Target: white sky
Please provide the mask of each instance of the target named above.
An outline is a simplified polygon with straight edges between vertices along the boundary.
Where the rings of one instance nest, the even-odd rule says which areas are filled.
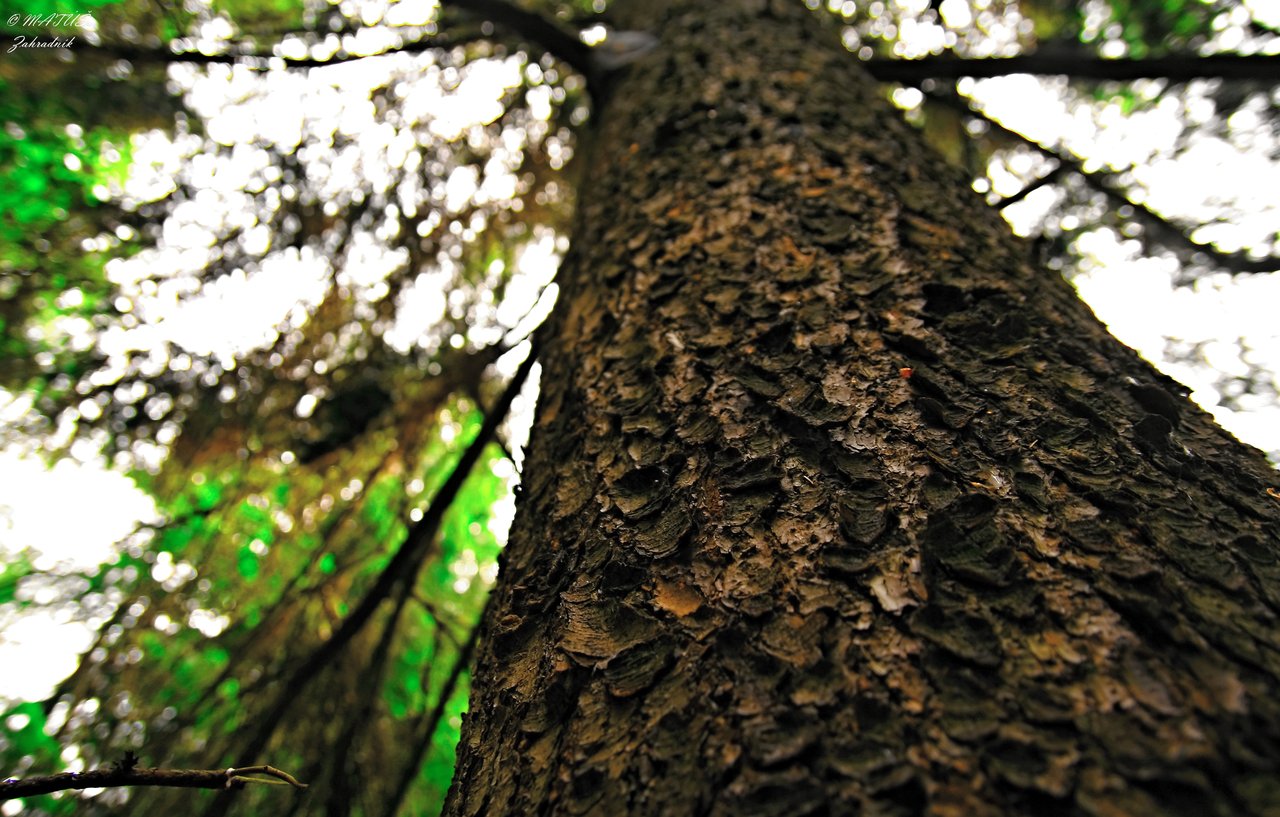
[[[114,555],[114,543],[130,532],[139,519],[155,519],[155,504],[127,478],[98,464],[83,464],[64,459],[49,469],[39,459],[8,454],[0,457],[0,567],[9,560],[16,549],[30,547],[35,568],[55,572],[92,571]],[[0,697],[37,699],[50,693],[55,684],[74,669],[77,655],[89,646],[93,630],[73,620],[78,612],[64,605],[52,605],[21,616],[0,615]],[[49,588],[35,588],[23,587],[34,603],[46,604],[54,599]]]

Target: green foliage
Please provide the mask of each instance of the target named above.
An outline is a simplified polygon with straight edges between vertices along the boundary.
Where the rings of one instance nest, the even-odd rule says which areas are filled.
[[[212,9],[234,21],[243,30],[249,33],[261,30],[280,31],[298,30],[303,27],[306,16],[305,5],[297,0],[213,0]]]
[[[66,220],[75,207],[100,203],[94,188],[121,178],[129,164],[129,140],[116,133],[100,128],[83,133],[57,101],[46,98],[32,99],[10,80],[0,79],[0,121],[5,124],[0,133],[0,229],[1,264],[11,270],[36,266],[40,253],[23,249],[34,233]]]
[[[7,755],[25,758],[33,768],[56,768],[61,761],[62,745],[51,736],[44,710],[38,703],[18,703],[0,715],[0,751]],[[34,798],[26,798],[25,805],[29,808],[38,809],[38,813],[53,815],[65,815],[73,813],[75,803],[47,796]]]
[[[238,548],[237,568],[240,575],[244,578],[251,581],[257,578],[261,570],[259,557],[248,544]]]
[[[433,805],[443,802],[452,778],[463,713],[467,710],[469,678],[465,678],[448,700],[440,727],[433,737],[430,750],[419,774],[419,780],[422,787],[419,801]]]
[[[10,562],[0,562],[0,605],[12,604],[15,600],[20,582],[24,577],[36,572],[27,554],[19,553],[12,557]]]
[[[49,737],[45,728],[46,720],[43,710],[37,703],[20,703],[4,713],[0,722],[4,742],[15,751],[34,757],[58,756],[61,748],[57,742]]]
[[[38,372],[47,378],[40,388],[49,397],[58,397],[60,390],[50,382],[58,373],[76,379],[93,363],[83,340],[96,322],[115,315],[110,287],[103,274],[103,255],[82,252],[76,244],[88,236],[88,215],[99,203],[95,190],[112,181],[128,163],[127,139],[100,128],[83,134],[54,101],[28,98],[10,81],[0,77],[0,276],[0,385],[19,385]]]
[[[57,771],[61,745],[76,745],[87,766],[111,762],[123,747],[141,748],[148,762],[194,767],[233,762],[281,695],[292,710],[271,726],[270,761],[302,772],[326,759],[306,748],[343,743],[369,762],[397,769],[409,758],[380,757],[387,747],[428,741],[405,804],[417,814],[437,810],[448,778],[466,684],[451,683],[462,646],[479,616],[498,546],[489,525],[491,504],[509,489],[482,461],[441,525],[418,574],[404,577],[359,634],[306,680],[306,694],[285,693],[291,669],[326,648],[402,547],[414,518],[443,484],[482,421],[472,396],[493,386],[464,351],[390,353],[368,328],[370,306],[345,293],[308,317],[295,361],[243,358],[229,371],[197,358],[185,380],[179,369],[111,376],[102,422],[80,417],[82,430],[145,438],[145,407],[153,394],[183,407],[171,415],[185,421],[172,457],[158,474],[134,467],[134,475],[156,498],[163,521],[130,537],[107,563],[81,577],[79,599],[110,599],[99,645],[112,660],[87,662],[54,693],[67,707],[94,700],[93,716],[69,719],[56,740],[40,731],[43,720],[0,748],[0,767]],[[135,319],[114,311],[121,294],[136,304],[146,292],[122,291],[104,272],[106,259],[143,253],[186,192],[179,187],[173,201],[120,203],[135,133],[153,127],[200,133],[204,123],[173,124],[179,105],[148,98],[166,77],[142,61],[122,80],[89,50],[74,68],[35,54],[0,80],[0,207],[0,265],[22,283],[3,292],[1,367],[13,388],[27,386],[50,416],[79,401],[103,361],[69,339],[68,321],[82,321],[86,339]],[[110,8],[94,7],[102,36],[111,43],[178,36],[202,20],[223,15],[238,34],[264,39],[316,24],[335,13],[328,4],[215,2],[206,13],[127,0]],[[530,236],[502,207],[485,215],[492,227],[457,247],[459,285],[470,300],[430,331],[441,339],[462,335],[484,292],[503,291],[516,257],[505,235]],[[33,567],[17,559],[0,572],[0,601],[13,607]],[[131,794],[131,810],[169,813],[190,804],[139,791]],[[300,419],[285,409],[309,391],[323,396],[315,415]],[[351,407],[342,401],[363,383],[372,397]],[[466,147],[466,160],[482,166],[489,151]],[[52,813],[71,802],[32,802],[26,805]],[[289,215],[313,230],[316,218],[297,208]],[[428,716],[447,697],[447,716],[434,725]],[[87,238],[107,248],[102,254],[82,251]],[[364,332],[342,334],[351,321],[364,321]],[[148,102],[112,104],[118,93]],[[213,281],[226,273],[215,265],[202,273]],[[320,377],[321,359],[340,377]],[[225,384],[236,390],[232,401],[218,396]],[[315,768],[312,778],[333,779],[332,773]],[[127,390],[144,396],[116,403]],[[336,229],[355,230],[356,217]],[[277,167],[292,160],[271,154]],[[281,229],[266,212],[261,222]]]
[[[1032,22],[1036,43],[1047,43],[1056,48],[1075,42],[1095,48],[1107,43],[1120,44],[1123,55],[1138,58],[1174,53],[1191,54],[1221,28],[1235,5],[1221,0],[1157,0],[1108,0],[1104,3],[1089,5],[1068,0],[1018,0],[1018,10]]]
[[[1225,4],[1205,3],[1200,0],[1164,0],[1160,2],[1149,2],[1145,0],[1108,0],[1109,18],[1101,25],[1082,31],[1081,39],[1086,42],[1117,40],[1123,43],[1127,54],[1139,58],[1170,51],[1184,51],[1204,42],[1211,32],[1214,18],[1227,11]]]
[[[403,486],[399,479],[389,475],[370,486],[361,510],[361,515],[366,525],[366,535],[378,542],[400,541],[404,533],[404,521],[400,516],[403,509]]]

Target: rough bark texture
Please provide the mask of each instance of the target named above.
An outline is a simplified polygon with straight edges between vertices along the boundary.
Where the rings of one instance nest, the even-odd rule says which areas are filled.
[[[520,507],[486,629],[448,815],[1158,815],[1280,814],[1280,508],[1276,477],[1258,452],[1233,440],[1102,327],[1061,278],[1029,265],[1025,247],[887,107],[836,38],[798,3],[739,0],[621,0],[610,8],[623,27],[655,31],[663,47],[629,69],[600,113],[558,315],[546,339],[542,393]]]

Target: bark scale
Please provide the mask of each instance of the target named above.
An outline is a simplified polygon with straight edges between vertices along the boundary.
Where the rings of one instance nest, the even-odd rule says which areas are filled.
[[[799,3],[752,0],[620,0],[610,9],[621,26],[656,33],[663,46],[627,70],[597,117],[573,245],[561,271],[561,304],[545,338],[541,398],[517,516],[483,637],[448,815],[1181,815],[1276,815],[1280,806],[1280,503],[1276,476],[1258,452],[1233,440],[1103,328],[1060,277],[1029,265],[1027,250],[895,114],[831,32]]]

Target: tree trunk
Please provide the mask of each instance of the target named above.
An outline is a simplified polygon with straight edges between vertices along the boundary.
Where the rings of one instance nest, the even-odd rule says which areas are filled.
[[[755,0],[619,0],[610,9],[623,28],[651,30],[663,44],[620,76],[597,118],[557,315],[545,338],[540,404],[517,517],[487,622],[447,815],[1247,815],[1280,814],[1280,482],[1257,451],[1234,441],[1131,350],[1112,339],[1061,278],[1029,263],[1027,250],[890,109],[832,32],[798,2]]]

